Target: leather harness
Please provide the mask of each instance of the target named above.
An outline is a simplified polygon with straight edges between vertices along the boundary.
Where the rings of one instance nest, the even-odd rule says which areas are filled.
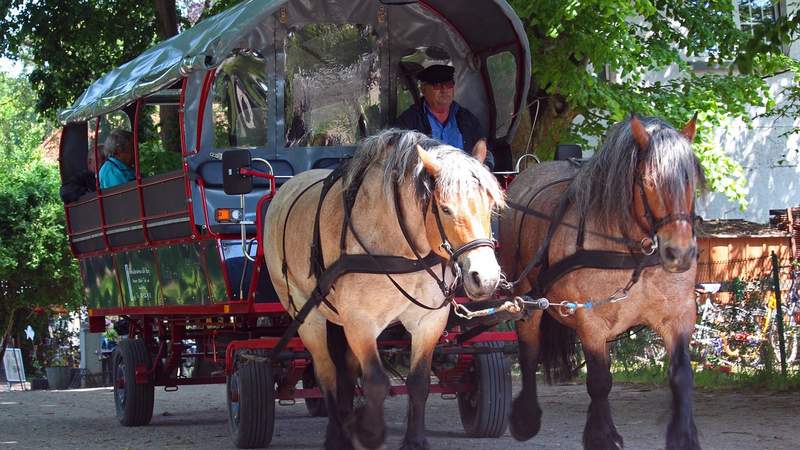
[[[452,270],[458,283],[460,277],[456,260],[461,254],[481,246],[490,246],[494,249],[494,240],[481,238],[471,241],[454,250],[448,240],[438,212],[437,203],[432,194],[426,198],[423,214],[427,213],[429,207],[434,215],[442,241],[442,248],[450,254],[449,262],[432,251],[423,257],[410,238],[400,200],[400,189],[396,179],[394,186],[394,204],[399,225],[405,239],[416,259],[390,255],[373,255],[353,227],[351,214],[361,185],[366,173],[366,169],[356,175],[352,183],[343,190],[342,196],[344,215],[340,241],[340,257],[327,268],[325,264],[321,243],[320,218],[323,203],[332,186],[341,179],[347,166],[345,162],[323,179],[317,181],[306,187],[294,200],[285,217],[283,233],[283,251],[282,272],[286,282],[290,307],[295,310],[294,320],[273,350],[274,358],[282,350],[313,308],[323,303],[332,311],[338,315],[336,308],[327,300],[327,296],[336,280],[344,274],[351,273],[385,274],[396,288],[413,304],[427,310],[438,310],[448,305],[453,297],[457,286],[448,286],[444,280],[448,266]],[[291,295],[288,280],[288,266],[286,260],[286,235],[289,215],[297,202],[307,191],[321,182],[322,187],[316,213],[310,255],[310,272],[317,280],[317,285],[304,305],[298,310]],[[445,297],[442,303],[436,307],[427,306],[414,298],[393,279],[390,275],[412,273],[425,270],[436,282]],[[366,254],[346,254],[345,247],[348,230],[364,250]],[[436,275],[432,268],[441,265],[442,272],[441,277]]]
[[[630,280],[622,290],[625,294],[637,282],[644,268],[661,265],[660,257],[652,246],[650,253],[645,252],[644,241],[648,239],[655,245],[657,241],[656,232],[666,224],[676,221],[693,221],[695,217],[693,209],[690,214],[680,213],[668,215],[660,219],[656,219],[647,199],[641,179],[637,176],[635,182],[640,190],[650,230],[643,230],[648,237],[640,242],[630,239],[625,235],[618,237],[590,231],[589,233],[626,246],[630,250],[626,252],[605,250],[588,250],[584,248],[584,240],[587,232],[585,227],[586,215],[581,213],[578,226],[562,222],[572,203],[568,194],[569,188],[565,189],[552,216],[533,209],[530,205],[545,190],[556,185],[574,181],[574,177],[561,178],[547,184],[534,193],[525,206],[509,201],[510,207],[523,213],[517,235],[520,236],[525,215],[530,215],[550,222],[546,236],[542,244],[516,280],[510,284],[516,285],[535,268],[540,267],[533,293],[537,296],[544,296],[553,284],[567,274],[574,271],[587,268],[618,270],[633,270]],[[552,264],[549,260],[549,250],[552,239],[560,226],[577,229],[576,252]],[[517,261],[519,257],[519,246],[517,252]]]

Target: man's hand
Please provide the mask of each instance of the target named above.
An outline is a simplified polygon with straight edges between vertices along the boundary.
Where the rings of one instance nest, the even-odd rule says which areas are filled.
[[[482,163],[485,161],[488,151],[487,145],[485,139],[480,139],[474,145],[471,152],[472,156]]]

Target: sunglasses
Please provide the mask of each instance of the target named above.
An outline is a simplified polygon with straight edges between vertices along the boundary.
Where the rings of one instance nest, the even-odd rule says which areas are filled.
[[[439,83],[428,83],[431,87],[432,89],[437,90],[444,90],[453,89],[455,84],[454,81],[450,80],[452,81],[447,81]]]

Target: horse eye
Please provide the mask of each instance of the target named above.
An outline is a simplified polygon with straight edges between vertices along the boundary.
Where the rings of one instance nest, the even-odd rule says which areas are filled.
[[[452,212],[448,207],[444,206],[442,206],[441,209],[444,214],[451,215],[452,213]]]

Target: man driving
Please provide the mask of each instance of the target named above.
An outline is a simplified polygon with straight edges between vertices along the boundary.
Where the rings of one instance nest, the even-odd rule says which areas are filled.
[[[420,83],[420,91],[424,99],[422,103],[411,106],[399,116],[395,125],[400,128],[415,130],[426,134],[444,143],[461,149],[473,154],[476,149],[487,146],[487,139],[479,120],[467,109],[454,101],[455,84],[454,79],[454,67],[446,65],[431,65],[418,73],[417,78]],[[486,148],[486,158],[484,163],[491,171],[494,166],[494,158],[491,152]]]

